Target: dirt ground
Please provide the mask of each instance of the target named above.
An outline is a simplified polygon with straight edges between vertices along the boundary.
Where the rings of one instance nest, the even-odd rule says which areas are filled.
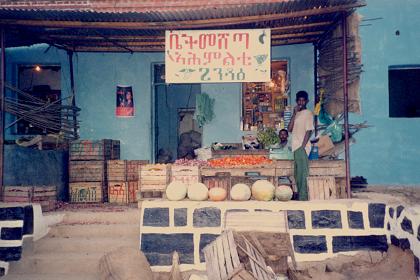
[[[290,279],[297,280],[351,280],[355,279],[362,280],[394,280],[398,279],[413,280],[417,279],[413,268],[414,264],[413,254],[408,250],[404,251],[397,247],[391,245],[386,253],[382,254],[378,252],[372,253],[360,254],[351,257],[341,255],[316,264],[296,273],[296,278],[290,277]]]
[[[392,185],[388,186],[380,185],[370,185],[366,188],[362,189],[352,189],[352,198],[369,199],[383,201],[390,203],[399,203],[404,204],[408,206],[418,206],[420,203],[420,186],[400,186]]]

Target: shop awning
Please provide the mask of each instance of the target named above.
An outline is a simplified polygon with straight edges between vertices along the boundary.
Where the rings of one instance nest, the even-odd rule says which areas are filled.
[[[46,5],[44,1],[24,1],[18,0],[0,4],[0,25],[6,26],[6,47],[28,46],[33,44],[45,43],[64,49],[81,52],[151,52],[164,50],[164,30],[195,29],[231,29],[272,28],[272,46],[305,43],[317,43],[339,20],[343,13],[350,14],[357,8],[365,5],[365,0],[280,0],[276,1],[250,0],[241,1],[235,0],[217,4],[196,4],[202,1],[191,1],[187,3],[183,1],[140,1],[106,1],[102,0],[90,1],[53,1],[62,4]]]

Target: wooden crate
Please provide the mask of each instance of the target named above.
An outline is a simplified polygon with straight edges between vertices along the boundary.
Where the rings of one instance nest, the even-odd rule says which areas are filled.
[[[126,204],[130,203],[137,202],[137,197],[136,199],[138,188],[138,182],[136,181],[126,181],[124,182],[108,182],[108,199],[110,203],[122,204]]]
[[[102,202],[106,201],[106,198],[107,192],[104,192],[104,188],[106,188],[102,182],[80,182],[76,183],[69,183],[70,201],[72,203],[85,203]]]
[[[137,200],[156,200],[165,199],[166,197],[165,192],[166,191],[161,189],[159,190],[142,190],[140,189],[137,193]]]
[[[339,198],[337,196],[337,194],[335,178],[332,176],[309,176],[307,178],[308,194],[309,200],[327,200]]]
[[[344,177],[346,176],[345,169],[345,161],[341,160],[309,160],[309,176],[325,176]],[[285,176],[293,176],[294,172],[294,160],[275,160],[274,163],[276,171],[276,177]]]
[[[229,172],[218,172],[211,176],[201,176],[202,183],[206,185],[209,189],[216,187],[223,188],[226,190],[227,194],[227,199],[230,200],[231,181],[231,176]]]
[[[3,202],[11,202],[34,203],[39,203],[43,211],[51,211],[56,208],[57,198],[57,193],[56,186],[5,186],[3,193]]]
[[[147,164],[150,162],[147,160],[107,160],[107,171],[108,181],[139,181],[140,166]]]
[[[265,176],[275,176],[276,174],[275,166],[273,165],[268,165],[263,167],[259,166],[235,167],[230,168],[214,167],[205,167],[201,168],[201,176],[215,176],[217,172],[218,173],[223,172],[229,172],[231,176],[241,177],[246,176],[252,175]]]
[[[185,183],[186,185],[190,185],[194,183],[197,183],[201,181],[200,174],[200,170],[199,166],[189,166],[177,165],[175,164],[171,166],[171,177],[170,181],[179,181]]]
[[[78,140],[70,142],[70,148],[69,152],[70,160],[111,160],[120,158],[120,140],[103,139],[101,140]]]
[[[106,161],[98,160],[93,161],[69,161],[69,182],[73,183],[74,182],[106,182],[107,178],[106,170]]]
[[[207,275],[209,280],[225,280],[230,279],[237,280],[241,279],[248,280],[269,280],[274,279],[275,275],[268,270],[264,258],[258,250],[247,239],[235,234],[231,230],[227,230],[220,235],[215,241],[206,246],[203,250],[205,256]]]
[[[274,186],[277,186],[278,182],[277,177],[273,176],[264,176],[259,172],[255,172],[251,171],[249,172],[245,172],[245,176],[232,176],[231,179],[231,185],[234,186],[235,184],[242,183],[247,185],[251,187],[257,180],[267,180],[271,182]]]
[[[145,165],[142,165],[140,169],[140,191],[144,192],[147,191],[165,191],[170,177],[170,166],[165,164],[149,164]]]

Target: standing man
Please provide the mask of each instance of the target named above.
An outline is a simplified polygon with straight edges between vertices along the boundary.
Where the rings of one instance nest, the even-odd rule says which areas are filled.
[[[297,105],[294,109],[292,117],[288,126],[288,131],[292,133],[292,149],[294,156],[294,175],[297,187],[298,188],[299,200],[308,200],[307,178],[309,174],[309,166],[308,155],[309,155],[311,146],[309,140],[313,130],[314,130],[313,115],[311,111],[306,108],[308,101],[308,93],[305,91],[299,91],[296,95],[296,101]]]

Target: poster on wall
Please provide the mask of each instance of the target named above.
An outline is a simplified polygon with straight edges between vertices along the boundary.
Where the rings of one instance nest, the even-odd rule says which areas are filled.
[[[186,30],[166,31],[165,36],[165,77],[167,83],[218,83],[241,82],[266,82],[270,81],[270,62],[271,36],[270,29],[239,29],[237,30]]]
[[[116,116],[119,117],[130,117],[134,116],[134,100],[132,88],[131,86],[125,86],[117,85],[116,90]]]

